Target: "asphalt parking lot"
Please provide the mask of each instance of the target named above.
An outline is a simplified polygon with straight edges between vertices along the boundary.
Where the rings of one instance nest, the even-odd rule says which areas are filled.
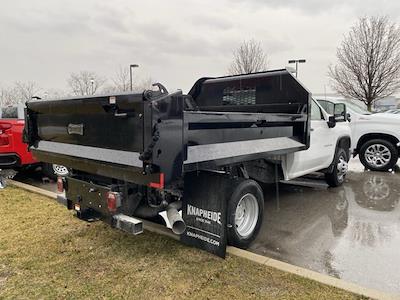
[[[260,234],[251,247],[250,251],[356,283],[367,287],[398,294],[400,293],[400,203],[400,172],[398,168],[392,173],[385,173],[364,171],[361,164],[356,160],[352,160],[349,172],[346,182],[342,187],[331,189],[308,188],[281,184],[279,202],[276,198],[274,190],[266,195],[265,218]]]
[[[323,182],[315,181],[317,187],[306,187],[283,184],[280,185],[280,196],[278,201],[274,188],[266,189],[265,218],[260,234],[249,249],[253,252],[359,284],[368,287],[396,294],[400,294],[400,250],[400,167],[391,173],[385,173],[365,171],[357,159],[353,159],[350,165],[350,171],[343,187],[332,189],[324,188]],[[52,191],[56,190],[55,184],[42,179],[40,172],[19,173],[14,179]]]

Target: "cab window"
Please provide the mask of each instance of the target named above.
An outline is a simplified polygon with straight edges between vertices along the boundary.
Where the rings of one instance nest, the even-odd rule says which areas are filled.
[[[334,103],[330,102],[331,101],[320,100],[318,101],[320,105],[324,108],[326,112],[332,115],[334,114]]]
[[[316,103],[314,100],[312,100],[311,105],[311,120],[324,120],[322,112],[320,108]]]
[[[0,108],[0,118],[7,119],[17,119],[18,117],[18,108],[16,107],[2,107],[4,108]]]

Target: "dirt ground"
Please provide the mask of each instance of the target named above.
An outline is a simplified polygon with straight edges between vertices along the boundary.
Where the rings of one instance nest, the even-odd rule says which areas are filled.
[[[69,298],[114,298],[147,299],[161,298],[168,299],[186,298],[207,299],[242,299],[246,298],[283,299],[357,299],[358,297],[349,293],[229,255],[225,261],[205,252],[184,246],[178,242],[159,235],[147,233],[137,236],[131,236],[112,228],[100,222],[88,223],[78,220],[73,214],[50,199],[12,187],[0,191],[0,299]]]

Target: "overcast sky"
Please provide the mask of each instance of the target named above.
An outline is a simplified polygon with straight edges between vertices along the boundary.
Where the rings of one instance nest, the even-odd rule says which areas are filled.
[[[111,1],[89,0],[72,0],[8,1],[2,0],[0,14],[0,85],[9,85],[16,81],[35,81],[45,89],[66,89],[66,79],[71,72],[89,70],[112,78],[120,65],[139,64],[140,68],[134,70],[138,80],[150,77],[162,83],[172,90],[180,88],[187,92],[198,77],[206,76],[218,76],[226,74],[234,49],[244,40],[252,38],[259,41],[269,56],[270,68],[281,68],[287,66],[287,59],[306,58],[308,63],[300,66],[299,78],[314,93],[322,93],[325,85],[329,92],[329,82],[326,75],[328,65],[335,62],[335,51],[343,36],[359,17],[372,14],[389,15],[393,21],[399,22],[400,0],[359,0],[353,1],[337,0],[333,1],[313,0],[240,0],[220,1],[212,0],[158,1],[115,0]]]

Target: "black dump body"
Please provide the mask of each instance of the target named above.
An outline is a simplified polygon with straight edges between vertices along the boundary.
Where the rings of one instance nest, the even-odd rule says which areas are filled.
[[[309,145],[309,120],[310,94],[286,69],[245,75],[214,78],[204,78],[197,81],[187,96],[179,91],[171,94],[162,88],[157,92],[131,93],[70,99],[29,101],[27,105],[25,139],[36,158],[45,162],[62,164],[73,169],[92,174],[152,187],[173,189],[186,172],[211,169],[280,154],[306,149]]]

